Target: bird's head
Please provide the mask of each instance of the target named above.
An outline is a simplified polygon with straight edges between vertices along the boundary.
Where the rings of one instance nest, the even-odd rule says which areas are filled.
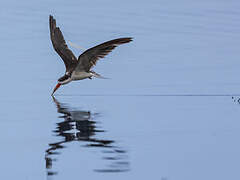
[[[53,95],[58,88],[62,85],[66,84],[72,81],[71,76],[70,74],[66,73],[65,75],[58,79],[58,83],[55,87],[52,94]]]

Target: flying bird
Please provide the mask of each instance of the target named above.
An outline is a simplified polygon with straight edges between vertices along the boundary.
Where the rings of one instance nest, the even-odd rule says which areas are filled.
[[[54,89],[52,93],[52,96],[58,88],[62,85],[64,85],[72,81],[87,79],[86,78],[92,79],[92,77],[100,78],[103,77],[99,74],[91,70],[91,69],[96,63],[99,59],[104,57],[113,50],[117,46],[125,43],[129,43],[133,39],[131,37],[121,38],[116,39],[108,41],[84,51],[77,59],[73,53],[68,47],[65,41],[62,33],[59,27],[56,26],[56,21],[53,17],[51,14],[49,17],[50,35],[53,47],[58,54],[62,59],[65,65],[66,69],[64,76],[60,77],[57,84]]]

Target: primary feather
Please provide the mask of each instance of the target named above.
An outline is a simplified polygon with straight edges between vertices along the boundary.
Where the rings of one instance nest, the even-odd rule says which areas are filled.
[[[126,43],[128,43],[132,41],[132,38],[128,37],[126,38],[120,38],[108,41],[94,47],[87,50],[79,56],[78,60],[78,64],[76,68],[77,71],[86,71],[88,72],[96,63],[99,59],[104,57],[108,54],[116,47],[119,45]]]
[[[61,31],[59,27],[56,26],[56,20],[50,14],[49,18],[50,34],[52,43],[55,50],[59,55],[62,59],[63,60],[66,67],[66,72],[72,71],[76,66],[77,62],[77,60],[75,56],[72,52],[68,47],[65,41]]]

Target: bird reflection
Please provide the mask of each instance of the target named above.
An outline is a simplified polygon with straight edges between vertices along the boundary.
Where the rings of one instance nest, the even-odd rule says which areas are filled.
[[[103,155],[102,159],[109,162],[107,166],[101,169],[94,169],[95,172],[122,172],[129,171],[129,163],[127,160],[127,151],[121,149],[123,148],[114,145],[116,144],[114,140],[102,139],[97,138],[98,133],[104,132],[104,130],[101,130],[96,127],[96,121],[93,120],[99,116],[99,114],[95,113],[94,114],[89,111],[77,110],[72,109],[74,108],[69,107],[65,104],[61,103],[54,98],[52,99],[56,105],[58,112],[62,115],[58,117],[64,120],[56,124],[56,129],[53,131],[56,136],[62,137],[62,140],[54,143],[49,144],[49,148],[46,151],[45,158],[46,162],[47,176],[57,175],[57,172],[53,170],[53,165],[55,161],[57,161],[61,149],[66,148],[64,145],[70,142],[74,141],[85,142],[84,146],[79,147],[91,147],[100,149]]]

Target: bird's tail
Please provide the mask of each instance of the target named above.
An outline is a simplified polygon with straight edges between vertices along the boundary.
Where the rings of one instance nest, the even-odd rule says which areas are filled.
[[[105,77],[104,77],[97,73],[93,71],[91,71],[91,75],[92,73],[93,77],[103,79],[110,79]]]

